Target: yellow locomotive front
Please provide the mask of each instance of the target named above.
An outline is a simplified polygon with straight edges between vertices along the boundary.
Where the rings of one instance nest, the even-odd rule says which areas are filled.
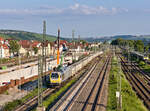
[[[50,75],[50,85],[57,85],[61,84],[62,79],[61,78],[61,73],[59,72],[51,72]]]

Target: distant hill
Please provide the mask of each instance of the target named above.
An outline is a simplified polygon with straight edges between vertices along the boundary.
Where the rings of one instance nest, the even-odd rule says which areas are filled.
[[[106,41],[110,41],[114,40],[118,38],[122,38],[128,40],[141,40],[145,42],[146,43],[150,42],[150,35],[138,35],[140,36],[132,35],[117,35],[115,36],[109,36],[101,37],[97,38],[99,37],[95,38],[92,37],[88,38],[84,38],[84,40],[86,40],[90,42],[95,42],[93,41],[99,42],[99,41],[103,42]]]
[[[41,41],[43,36],[42,34],[38,33],[24,31],[14,30],[0,30],[0,37],[2,37],[6,39],[10,39],[23,40],[36,40]],[[117,35],[115,36],[108,36],[96,38],[92,37],[86,38],[82,38],[82,39],[87,41],[90,42],[98,42],[111,41],[118,38],[122,38],[128,40],[141,40],[145,42],[143,43],[146,43],[150,42],[150,35],[141,35],[137,36],[135,35]],[[47,39],[47,40],[51,41],[55,41],[57,38],[56,36],[52,35],[46,35]],[[72,41],[72,38],[66,38],[62,37],[59,39],[63,40]],[[77,40],[76,38],[75,40]]]
[[[2,37],[6,39],[10,39],[23,40],[35,40],[42,41],[43,35],[38,33],[24,31],[12,30],[0,30],[0,37]],[[58,38],[56,36],[50,35],[46,35],[47,39],[47,40],[52,41],[54,41]],[[68,39],[62,38],[60,39],[64,40],[66,40]]]

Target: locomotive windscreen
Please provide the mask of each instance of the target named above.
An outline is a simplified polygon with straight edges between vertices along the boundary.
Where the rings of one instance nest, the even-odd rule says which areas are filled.
[[[58,73],[52,73],[51,76],[52,79],[58,79]]]

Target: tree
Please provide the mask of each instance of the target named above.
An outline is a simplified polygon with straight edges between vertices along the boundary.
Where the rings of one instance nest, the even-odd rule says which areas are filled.
[[[107,43],[106,39],[103,43],[103,44],[107,44]]]
[[[33,50],[36,55],[38,52],[38,48],[37,47],[33,47]]]
[[[134,48],[134,42],[136,41],[132,40],[128,40],[129,46],[132,48]]]
[[[123,38],[119,38],[117,39],[112,41],[111,44],[113,45],[117,45],[121,46],[125,45],[125,40],[121,39]]]
[[[144,48],[144,51],[148,52],[149,50],[149,46],[147,44]]]
[[[87,46],[86,45],[85,50],[89,50],[89,46]]]
[[[10,47],[9,45],[10,49],[10,52],[13,53],[14,57],[16,55],[18,55],[20,47],[20,46],[16,40],[11,40],[9,43]]]
[[[84,40],[80,40],[80,42],[81,42],[83,46],[88,42]]]
[[[134,46],[136,51],[143,52],[144,50],[144,44],[141,40],[137,40],[136,42],[135,40],[135,46]]]

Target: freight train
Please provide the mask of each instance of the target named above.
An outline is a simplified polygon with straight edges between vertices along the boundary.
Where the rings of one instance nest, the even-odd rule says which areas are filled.
[[[88,56],[81,60],[67,67],[65,66],[66,67],[61,67],[54,71],[50,73],[49,77],[50,83],[49,81],[49,85],[59,85],[63,82],[67,80],[69,78],[75,75],[76,73],[77,72],[86,65],[94,58],[98,56],[104,52],[99,52],[95,54],[90,54],[92,55]]]

